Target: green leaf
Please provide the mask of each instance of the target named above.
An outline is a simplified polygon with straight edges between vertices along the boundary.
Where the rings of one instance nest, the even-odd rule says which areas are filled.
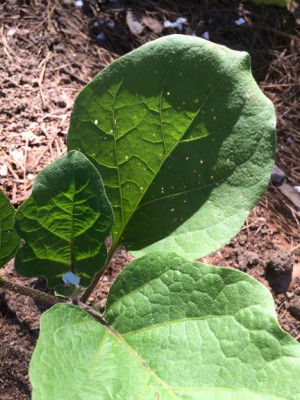
[[[219,248],[231,239],[239,230],[251,209],[265,191],[273,165],[275,140],[275,114],[273,105],[262,93],[253,79],[250,68],[250,58],[247,53],[234,51],[202,39],[180,35],[172,35],[153,41],[122,57],[98,74],[92,82],[81,92],[76,100],[71,119],[68,140],[68,148],[81,150],[94,164],[101,174],[115,215],[113,234],[114,245],[123,244],[137,256],[155,250],[174,251],[191,259],[206,255]]]
[[[267,289],[250,277],[238,271],[191,262],[175,254],[162,252],[150,254],[133,262],[125,268],[113,285],[109,295],[105,317],[110,326],[103,326],[77,307],[70,305],[57,305],[42,316],[40,337],[31,362],[30,373],[34,400],[51,400],[57,398],[67,400],[151,399],[238,400],[300,400],[300,345],[278,326],[273,300]]]
[[[15,221],[15,227],[20,236],[27,242],[18,252],[15,259],[15,267],[18,272],[26,277],[43,276],[48,280],[47,287],[56,288],[63,284],[62,276],[69,271],[80,277],[80,286],[88,286],[94,274],[104,268],[107,256],[105,240],[110,231],[113,221],[112,210],[105,194],[104,187],[100,176],[95,168],[84,155],[76,151],[72,151],[45,168],[36,178],[31,196],[17,211]]]
[[[13,258],[17,250],[20,246],[20,240],[13,227],[14,223],[15,210],[3,192],[0,189],[0,268]]]

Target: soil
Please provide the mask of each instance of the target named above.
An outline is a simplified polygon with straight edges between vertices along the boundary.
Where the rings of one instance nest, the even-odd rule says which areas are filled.
[[[275,103],[278,119],[278,141],[276,163],[285,173],[285,181],[292,186],[300,186],[300,106],[299,102],[300,88],[300,37],[299,18],[286,8],[262,7],[230,0],[192,1],[117,1],[91,0],[78,7],[71,1],[9,0],[0,2],[0,34],[2,45],[0,52],[0,185],[17,208],[29,196],[35,175],[46,165],[65,153],[65,146],[70,114],[75,96],[93,76],[118,57],[148,41],[164,35],[179,32],[174,28],[163,28],[165,20],[175,21],[179,17],[187,18],[182,33],[208,37],[214,42],[224,44],[234,49],[249,51],[252,57],[253,73],[263,91]],[[273,293],[279,321],[283,328],[300,341],[300,270],[299,209],[275,186],[270,184],[267,192],[251,213],[239,235],[226,246],[208,257],[201,260],[211,264],[234,267],[248,273],[265,285]],[[0,400],[30,399],[30,386],[28,378],[28,366],[38,335],[40,314],[45,310],[30,298],[9,292],[0,292]],[[102,310],[105,306],[105,298],[110,286],[119,272],[131,258],[123,248],[113,259],[107,271],[89,301],[98,304]],[[44,281],[36,279],[29,280],[17,276],[10,262],[0,273],[14,282],[44,290]],[[139,23],[134,27],[127,26],[132,20]],[[244,19],[242,26],[234,23],[240,18]]]

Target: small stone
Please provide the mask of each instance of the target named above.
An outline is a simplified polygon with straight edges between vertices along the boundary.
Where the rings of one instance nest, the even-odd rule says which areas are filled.
[[[243,246],[247,243],[248,239],[247,235],[243,234],[241,234],[238,238],[239,243],[242,247]]]
[[[283,184],[285,177],[285,173],[276,165],[274,165],[272,172],[271,178],[271,182],[276,186],[280,186]]]
[[[293,316],[299,320],[300,320],[300,296],[296,296],[298,295],[294,296],[290,302],[289,306],[288,308],[290,312]]]

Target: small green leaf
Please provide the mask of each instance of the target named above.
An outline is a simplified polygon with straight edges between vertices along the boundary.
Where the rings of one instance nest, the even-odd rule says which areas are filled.
[[[26,242],[17,253],[15,261],[15,267],[18,272],[26,277],[43,276],[48,280],[47,285],[52,288],[59,287],[63,284],[62,278],[65,273],[72,272],[80,277],[80,286],[88,286],[93,276],[105,266],[107,251],[104,241],[109,233],[113,222],[112,210],[105,194],[104,187],[100,176],[95,168],[84,155],[76,151],[72,151],[45,168],[36,178],[31,196],[17,211],[15,221],[15,226],[18,233]]]
[[[33,400],[51,400],[57,398],[67,400],[124,400],[148,399],[207,400],[300,400],[300,345],[279,327],[271,294],[259,283],[245,274],[228,268],[222,268],[191,262],[173,253],[152,253],[129,264],[119,276],[113,285],[109,295],[105,317],[110,326],[104,326],[94,320],[84,312],[72,305],[57,305],[44,314],[41,321],[41,334],[31,362],[30,377],[33,388]]]
[[[13,258],[17,250],[20,246],[20,240],[14,229],[14,224],[15,210],[3,192],[0,189],[0,268]]]
[[[206,255],[219,248],[230,240],[239,230],[251,209],[257,202],[266,189],[274,160],[275,134],[275,114],[273,105],[262,93],[253,79],[250,68],[250,58],[247,53],[234,51],[208,41],[184,35],[171,35],[149,43],[119,59],[98,74],[94,80],[82,91],[76,100],[72,115],[68,138],[68,148],[81,150],[94,164],[101,174],[115,215],[113,234],[114,245],[123,244],[137,256],[155,250],[175,251],[191,260]]]

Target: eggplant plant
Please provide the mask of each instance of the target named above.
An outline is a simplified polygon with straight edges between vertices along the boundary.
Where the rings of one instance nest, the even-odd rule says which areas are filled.
[[[171,35],[146,44],[119,59],[102,71],[84,88],[75,101],[68,136],[68,153],[47,167],[36,177],[31,196],[15,211],[4,195],[0,196],[1,211],[0,220],[1,266],[14,256],[16,271],[26,277],[44,276],[48,287],[54,289],[57,297],[14,285],[0,277],[0,286],[27,294],[53,306],[41,316],[39,338],[31,361],[29,373],[33,400],[159,399],[252,400],[300,400],[300,345],[278,325],[272,296],[264,286],[240,271],[204,264],[194,261],[215,251],[237,234],[248,214],[266,189],[274,160],[275,146],[275,114],[273,105],[262,93],[252,77],[249,55],[194,37]],[[119,246],[124,246],[137,258],[124,268],[111,287],[104,314],[87,305],[88,299]],[[109,251],[106,246],[107,236],[111,237]]]

